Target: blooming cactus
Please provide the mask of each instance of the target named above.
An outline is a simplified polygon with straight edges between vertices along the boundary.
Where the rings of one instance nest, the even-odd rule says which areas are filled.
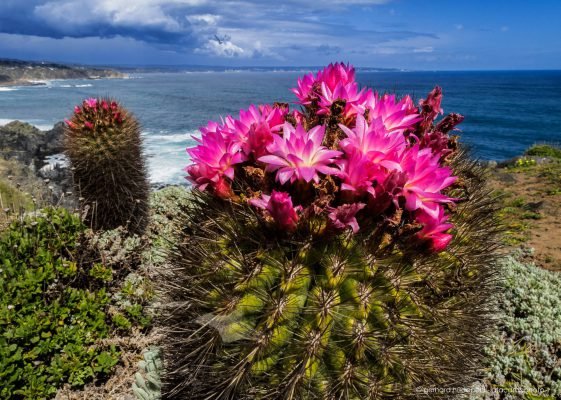
[[[441,113],[442,92],[437,88],[417,108],[409,96],[380,95],[357,84],[352,66],[333,63],[323,70],[300,78],[294,91],[299,105],[294,110],[285,104],[254,106],[202,128],[196,147],[188,150],[194,164],[188,168],[189,178],[198,188],[178,216],[181,228],[163,283],[165,299],[162,313],[166,372],[163,377],[163,399],[238,400],[263,399],[308,400],[327,399],[352,400],[426,399],[428,395],[418,387],[470,387],[481,374],[481,356],[493,312],[489,294],[494,292],[496,225],[492,217],[496,203],[485,190],[482,168],[467,159],[449,134],[462,119],[457,113],[434,122]],[[428,396],[448,400],[452,391]]]
[[[434,127],[433,121],[441,112],[442,91],[437,86],[417,108],[410,96],[381,95],[368,88],[360,88],[355,79],[355,69],[347,64],[335,63],[314,74],[308,74],[298,80],[294,93],[303,109],[290,110],[287,104],[251,106],[246,110],[241,110],[237,119],[229,115],[219,123],[213,122],[202,128],[195,147],[188,149],[193,164],[186,169],[190,180],[197,189],[211,191],[215,196],[249,204],[253,207],[265,210],[263,216],[275,221],[274,226],[293,232],[300,218],[314,220],[323,218],[324,224],[315,234],[323,234],[347,229],[355,233],[366,227],[371,230],[388,220],[398,217],[405,223],[418,224],[421,228],[417,238],[422,241],[432,241],[434,245],[428,247],[434,251],[445,250],[452,224],[446,223],[447,209],[456,200],[448,193],[456,180],[446,162],[447,157],[456,150],[448,134],[463,117],[453,114]],[[299,228],[306,229],[306,223],[298,223]]]
[[[120,104],[109,98],[88,98],[74,108],[74,113],[66,122],[64,133],[65,152],[72,166],[75,189],[81,200],[82,214],[88,225],[95,229],[112,229],[123,225],[131,233],[142,235],[147,226],[149,210],[149,185],[142,147],[142,141],[140,125],[134,116]],[[203,169],[205,165],[193,166],[193,170]]]

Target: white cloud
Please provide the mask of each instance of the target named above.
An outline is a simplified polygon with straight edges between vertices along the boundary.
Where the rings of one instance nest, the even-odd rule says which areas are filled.
[[[196,14],[194,15],[190,15],[186,16],[187,19],[190,23],[195,24],[214,26],[220,21],[221,17],[220,15],[210,14]]]
[[[191,6],[201,4],[200,0],[183,1],[175,0],[137,0],[133,1],[127,0],[102,0],[94,1],[72,0],[52,1],[35,7],[34,14],[52,26],[64,29],[65,25],[73,29],[82,25],[105,23],[114,26],[145,26],[158,27],[169,32],[179,32],[182,28],[177,20],[164,11],[165,6],[178,4]]]
[[[426,47],[414,48],[413,51],[415,53],[432,53],[434,50],[435,49],[431,46],[424,46]]]
[[[99,0],[95,1],[83,0],[64,0],[60,1],[49,1],[34,7],[33,14],[52,26],[63,30],[66,25],[69,31],[84,25],[104,23],[112,26],[139,27],[157,27],[168,32],[180,32],[185,28],[176,17],[170,14],[167,10],[175,7],[182,8],[191,8],[207,4],[208,0]],[[211,22],[212,16],[208,14],[198,16]]]
[[[197,53],[206,54],[229,58],[238,57],[248,57],[252,55],[240,47],[228,40],[220,41],[211,39],[207,41],[204,45],[194,50]]]

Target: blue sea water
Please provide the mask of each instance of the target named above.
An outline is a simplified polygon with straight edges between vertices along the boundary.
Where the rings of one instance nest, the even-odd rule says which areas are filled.
[[[97,96],[111,96],[121,101],[137,115],[142,125],[149,162],[151,181],[161,183],[183,183],[185,178],[182,168],[190,163],[184,149],[194,143],[190,135],[197,134],[198,127],[219,116],[235,113],[251,104],[279,101],[291,102],[295,100],[289,88],[294,87],[297,78],[303,71],[194,71],[147,73],[132,74],[130,79],[50,81],[45,86],[0,88],[0,125],[15,119],[27,121],[43,129],[48,129],[56,122],[69,116],[75,104],[88,97]],[[359,71],[356,76],[360,84],[369,86],[381,92],[410,93],[417,100],[425,96],[436,85],[440,85],[444,92],[443,108],[445,112],[459,112],[467,118],[461,125],[463,142],[471,146],[476,156],[485,159],[506,159],[519,154],[534,142],[561,142],[561,71],[430,72],[375,72]]]

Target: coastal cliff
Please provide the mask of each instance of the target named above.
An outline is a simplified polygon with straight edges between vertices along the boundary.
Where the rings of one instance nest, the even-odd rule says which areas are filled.
[[[41,85],[45,83],[41,81],[57,79],[88,79],[111,78],[125,78],[127,75],[115,70],[109,69],[68,65],[44,62],[31,62],[25,61],[0,59],[0,86],[18,86]]]

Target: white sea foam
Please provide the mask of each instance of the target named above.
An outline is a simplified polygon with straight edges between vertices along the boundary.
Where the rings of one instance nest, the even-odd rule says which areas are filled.
[[[60,84],[55,87],[62,88],[78,88],[93,87],[93,84],[90,83],[86,84],[73,84],[63,83],[65,84]]]
[[[20,89],[16,87],[0,87],[0,92],[5,91],[5,92],[10,91],[16,91]]]
[[[44,131],[48,131],[54,128],[54,124],[42,123],[37,123],[30,121],[28,122],[33,125],[40,130]]]
[[[143,135],[145,146],[148,157],[148,164],[150,181],[154,183],[165,183],[180,184],[185,182],[185,173],[183,170],[189,163],[189,159],[185,149],[194,143],[191,135],[195,134],[199,131],[194,130],[183,133],[168,133],[161,131],[156,133],[150,132],[144,132]]]
[[[3,126],[15,120],[13,119],[0,119],[0,126]]]
[[[57,166],[63,168],[68,166],[69,165],[69,161],[67,157],[63,154],[56,154],[45,157],[44,162],[47,164],[42,168],[53,169],[57,167]]]
[[[185,133],[168,134],[160,133],[155,134],[150,132],[144,132],[143,135],[145,142],[153,143],[157,145],[162,142],[169,143],[178,143],[187,142],[192,140],[191,136],[198,133],[197,129],[192,131],[189,131]]]

